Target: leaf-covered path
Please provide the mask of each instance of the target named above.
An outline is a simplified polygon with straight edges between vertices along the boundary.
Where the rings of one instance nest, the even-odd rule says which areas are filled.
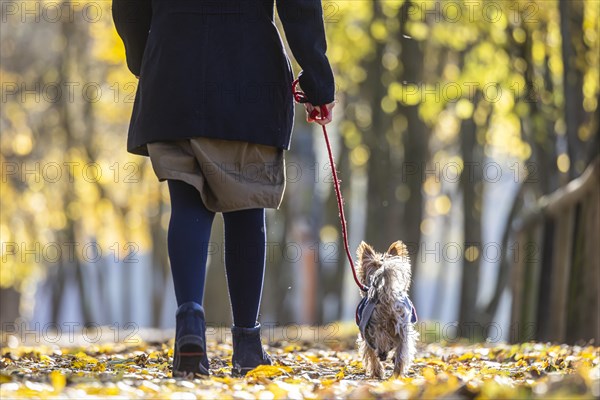
[[[509,398],[597,398],[600,394],[599,347],[560,346],[532,343],[517,345],[423,345],[409,376],[400,379],[372,380],[365,378],[363,367],[353,347],[353,337],[326,345],[303,341],[274,343],[268,349],[277,362],[275,366],[259,368],[243,379],[235,379],[230,376],[231,345],[209,340],[212,377],[203,379],[185,380],[171,378],[172,342],[139,342],[135,345],[109,344],[74,347],[43,346],[2,348],[0,367],[0,398],[151,398],[155,399],[230,398],[354,398]],[[391,373],[391,363],[386,363],[388,377]]]

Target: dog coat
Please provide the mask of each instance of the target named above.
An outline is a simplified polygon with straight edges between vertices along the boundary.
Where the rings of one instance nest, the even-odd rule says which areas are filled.
[[[378,301],[376,296],[369,294],[360,301],[356,310],[356,322],[362,336],[370,348],[376,349],[375,345],[369,341],[366,331],[368,325]],[[402,295],[400,300],[402,305],[410,316],[410,322],[415,323],[419,320],[414,306],[408,296]]]

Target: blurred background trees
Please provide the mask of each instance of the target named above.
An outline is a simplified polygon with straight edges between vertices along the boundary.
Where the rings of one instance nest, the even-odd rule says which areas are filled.
[[[323,1],[329,45],[328,54],[336,72],[337,93],[336,122],[331,128],[346,204],[352,249],[363,239],[382,251],[398,238],[407,242],[413,261],[413,296],[421,318],[430,321],[509,325],[514,260],[535,256],[541,285],[549,285],[556,273],[549,261],[556,228],[548,224],[533,236],[519,237],[514,225],[545,196],[581,175],[598,155],[599,34],[597,1],[381,1]],[[69,2],[4,1],[1,10],[2,103],[1,116],[2,211],[0,221],[3,266],[0,270],[2,321],[12,321],[19,315],[29,321],[89,323],[172,327],[174,304],[165,241],[170,206],[165,185],[158,183],[146,159],[125,153],[126,130],[137,82],[125,68],[123,47],[112,25],[109,1]],[[286,198],[280,210],[269,212],[268,268],[262,311],[262,320],[274,323],[321,323],[352,318],[358,294],[344,256],[331,177],[321,136],[304,122],[300,107],[292,149],[288,154]],[[218,218],[214,225],[206,300],[209,321],[228,324],[230,320],[223,267],[222,225]],[[591,237],[598,237],[598,213],[592,215]]]

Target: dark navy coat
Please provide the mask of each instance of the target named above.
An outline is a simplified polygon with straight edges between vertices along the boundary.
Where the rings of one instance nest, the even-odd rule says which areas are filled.
[[[130,153],[147,155],[146,144],[153,141],[174,140],[199,136],[244,141],[289,149],[294,111],[291,87],[293,76],[289,60],[274,22],[274,0],[113,0],[113,16],[117,30],[125,45],[128,67],[139,79],[129,131],[127,149]],[[332,102],[334,98],[334,77],[327,57],[321,0],[277,0],[277,9],[291,50],[303,70],[300,76],[300,85],[311,103],[318,105]]]

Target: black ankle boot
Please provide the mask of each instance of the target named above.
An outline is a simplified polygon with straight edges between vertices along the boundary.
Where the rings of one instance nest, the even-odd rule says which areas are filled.
[[[261,325],[257,323],[254,328],[232,327],[233,343],[232,370],[232,375],[237,376],[243,376],[259,365],[271,365],[272,361],[270,357],[264,350],[261,343],[260,331]]]
[[[185,377],[196,374],[205,375],[209,375],[209,363],[206,351],[206,346],[205,331],[206,333],[204,310],[200,304],[193,302],[186,302],[177,309],[176,316],[176,332],[173,365],[173,376]]]

